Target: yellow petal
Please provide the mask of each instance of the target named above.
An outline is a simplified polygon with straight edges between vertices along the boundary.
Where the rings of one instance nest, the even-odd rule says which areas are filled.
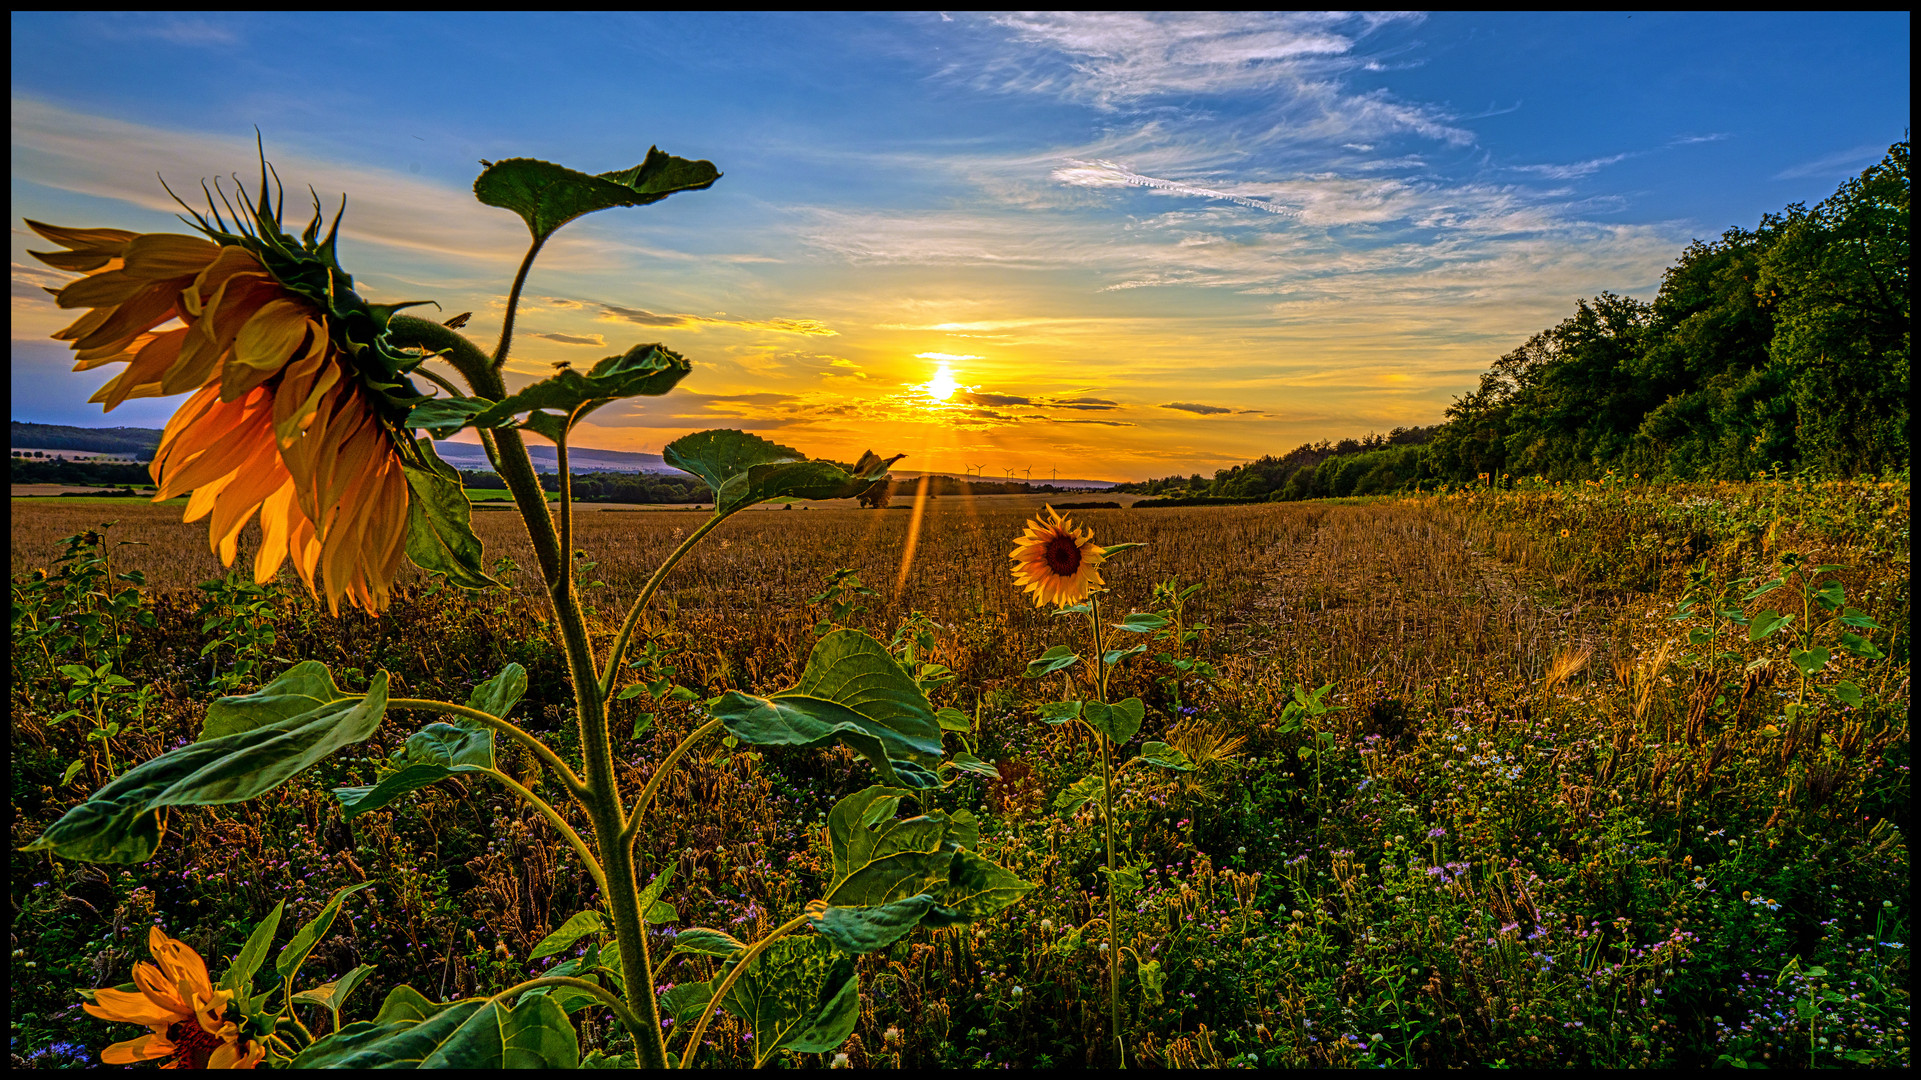
[[[93,252],[118,256],[129,242],[139,235],[131,231],[114,229],[80,229],[56,226],[28,219],[23,219],[32,230],[44,238],[71,250]]]
[[[192,278],[206,269],[217,257],[221,246],[202,238],[188,235],[163,233],[138,235],[126,245],[123,256],[125,273],[149,281],[165,281],[177,278]]]
[[[171,1055],[174,1049],[173,1044],[160,1033],[151,1033],[111,1044],[102,1051],[101,1060],[103,1064],[126,1065]]]

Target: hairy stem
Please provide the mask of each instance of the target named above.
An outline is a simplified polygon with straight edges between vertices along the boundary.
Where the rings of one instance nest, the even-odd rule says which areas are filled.
[[[544,976],[522,982],[492,996],[492,1000],[500,1000],[532,990],[544,987],[566,987],[591,993],[618,1016],[630,1028],[638,1027],[641,1021],[621,998],[606,988],[589,980],[564,976]]]
[[[1104,732],[1099,734],[1102,757],[1103,784],[1102,792],[1104,835],[1108,875],[1107,901],[1110,1028],[1118,1067],[1125,1067],[1124,1048],[1122,1044],[1118,1001],[1119,979],[1119,954],[1115,884],[1116,858],[1113,821],[1114,780],[1112,740]],[[1090,592],[1090,618],[1093,630],[1097,676],[1097,699],[1106,705],[1107,668],[1102,637],[1097,595]]]
[[[733,968],[716,988],[693,1030],[679,1065],[680,1069],[690,1069],[701,1040],[716,1008],[748,966],[776,940],[801,926],[809,917],[803,913],[777,928],[747,949]]]
[[[547,237],[543,235],[536,235],[518,270],[511,288],[504,315],[501,337],[491,363],[492,368],[497,371],[504,364],[508,354],[512,336],[517,306],[524,284],[532,265]]]
[[[585,866],[604,896],[606,893],[606,877],[598,861],[578,833],[545,800],[498,769],[488,769],[484,772],[507,786],[541,813],[568,841],[582,859]]]
[[[638,624],[646,605],[666,575],[696,543],[719,524],[723,517],[717,512],[693,532],[673,551],[648,580],[624,619],[616,637],[599,686],[601,701],[611,701],[619,666],[622,662],[633,632]]]

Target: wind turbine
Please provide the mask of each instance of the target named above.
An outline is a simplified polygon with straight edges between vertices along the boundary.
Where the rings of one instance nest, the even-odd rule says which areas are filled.
[[[1023,475],[1025,479],[1031,482],[1031,465],[1024,468]]]
[[[1014,476],[1015,470],[1011,468],[1004,468],[1004,471],[1007,481],[1011,482]]]

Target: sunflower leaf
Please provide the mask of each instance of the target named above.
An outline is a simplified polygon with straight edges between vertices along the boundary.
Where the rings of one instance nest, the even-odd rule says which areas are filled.
[[[1051,647],[1039,658],[1029,663],[1024,675],[1028,678],[1040,678],[1064,669],[1078,662],[1080,658],[1065,645],[1057,645]]]
[[[741,431],[722,429],[695,433],[670,443],[662,452],[666,464],[703,478],[714,492],[717,515],[724,517],[759,502],[775,498],[830,499],[855,497],[886,477],[888,468],[903,455],[883,459],[869,450],[852,468],[834,462],[807,459],[799,451]]]
[[[469,423],[476,428],[527,427],[557,443],[559,434],[598,408],[617,399],[639,396],[659,396],[667,393],[692,370],[688,360],[658,344],[636,345],[625,353],[604,358],[584,374],[569,368],[532,384],[475,414]],[[514,419],[522,413],[532,414],[523,423]]]
[[[1194,767],[1185,753],[1162,742],[1147,742],[1143,747],[1138,760],[1154,766],[1181,771],[1192,771]]]
[[[442,573],[455,586],[476,590],[500,585],[482,570],[483,548],[471,525],[472,508],[457,471],[437,456],[429,439],[415,439],[426,468],[417,467],[402,461],[402,471],[410,490],[405,550],[409,559],[426,571]]]
[[[305,962],[313,949],[330,928],[347,896],[372,886],[374,882],[366,881],[359,884],[345,887],[335,893],[315,917],[300,928],[276,958],[276,970],[283,979],[291,979]]]
[[[401,795],[460,773],[490,771],[495,767],[493,733],[491,729],[465,723],[451,724],[437,721],[409,736],[401,755],[402,768],[383,777],[374,785],[333,788],[348,821],[365,812],[382,808]],[[475,690],[477,695],[489,684]]]
[[[674,952],[681,952],[727,958],[745,950],[749,946],[723,931],[700,927],[681,931],[674,939]]]
[[[493,407],[496,403],[483,397],[435,397],[421,402],[413,407],[404,423],[408,427],[427,431],[434,439],[445,439],[469,425],[475,417]]]
[[[935,896],[924,893],[869,907],[830,906],[818,900],[806,909],[813,928],[844,951],[857,954],[872,952],[892,944],[912,931],[935,905]]]
[[[249,730],[314,711],[355,697],[338,690],[324,662],[309,660],[298,663],[252,694],[221,697],[209,704],[197,743]]]
[[[561,1004],[551,995],[524,995],[516,1005],[494,998],[471,999],[435,1006],[417,993],[388,1019],[398,993],[396,989],[376,1020],[352,1023],[315,1041],[292,1060],[291,1068],[572,1068],[578,1064],[578,1037]],[[434,1011],[414,1017],[424,1007]]]
[[[575,217],[614,207],[647,205],[679,192],[709,188],[722,175],[709,161],[683,159],[662,152],[652,147],[642,163],[630,169],[590,175],[537,159],[517,158],[489,163],[473,185],[477,200],[484,204],[512,210],[525,220],[535,240],[543,240]]]
[[[325,1007],[337,1013],[343,1007],[347,998],[365,978],[376,970],[375,966],[363,964],[358,966],[341,978],[321,985],[297,992],[293,996],[293,1001]]]
[[[374,674],[365,697],[336,699],[304,712],[189,744],[131,769],[70,810],[23,850],[49,850],[62,857],[93,862],[143,862],[150,858],[162,835],[160,813],[168,806],[214,805],[246,801],[274,788],[343,747],[364,741],[373,734],[386,710],[388,677],[385,671]]]
[[[496,675],[475,687],[470,696],[468,706],[504,720],[524,694],[528,686],[528,678],[525,669],[517,663],[510,663]]]
[[[750,1044],[757,1069],[784,1048],[806,1053],[825,1053],[840,1045],[851,1034],[859,1018],[860,1000],[854,957],[840,951],[824,936],[787,937],[773,942],[735,982],[721,1002],[722,1008],[745,1021],[753,1034]],[[730,958],[712,983],[678,985],[662,999],[677,1016],[691,1021],[712,997],[713,989],[738,962]]]
[[[285,903],[284,898],[252,931],[243,947],[222,976],[217,989],[233,990],[236,996],[243,998],[250,994],[254,975],[263,961],[272,941],[284,911]]]
[[[1109,739],[1117,746],[1124,744],[1131,739],[1141,726],[1145,715],[1144,704],[1138,697],[1132,697],[1111,705],[1096,701],[1085,702],[1081,718],[1092,728]]]
[[[557,954],[573,946],[580,938],[607,930],[605,918],[597,911],[587,910],[572,916],[560,927],[540,940],[529,955],[529,960],[537,960]]]

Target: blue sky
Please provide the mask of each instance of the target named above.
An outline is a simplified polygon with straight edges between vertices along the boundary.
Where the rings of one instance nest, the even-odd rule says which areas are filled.
[[[103,373],[75,373],[49,332],[69,321],[39,289],[62,279],[31,260],[22,219],[181,232],[156,172],[183,193],[234,171],[251,183],[254,127],[291,191],[314,185],[330,210],[348,194],[341,256],[371,299],[436,299],[489,342],[526,235],[517,218],[471,200],[478,159],[532,155],[594,173],[637,164],[649,146],[715,162],[727,175],[710,190],[582,219],[549,243],[530,281],[514,372],[524,379],[659,339],[696,362],[682,393],[601,411],[583,442],[647,451],[693,429],[742,426],[823,456],[909,452],[902,466],[959,470],[964,463],[1121,478],[1210,469],[1317,439],[1433,421],[1490,361],[1603,289],[1649,297],[1680,247],[1798,200],[1815,203],[1906,135],[1909,97],[1908,14],[1302,15],[1297,14],[368,16],[59,13],[13,15],[13,417],[50,422],[160,427],[176,402],[134,401],[104,416],[85,402]]]

